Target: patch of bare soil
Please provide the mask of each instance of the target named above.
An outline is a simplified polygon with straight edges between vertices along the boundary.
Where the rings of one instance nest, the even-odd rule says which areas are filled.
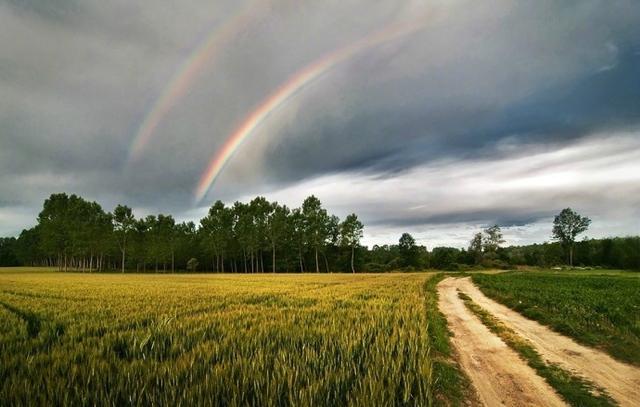
[[[517,334],[530,341],[543,358],[587,379],[596,385],[605,389],[613,399],[622,406],[640,406],[640,369],[614,359],[604,352],[579,344],[570,338],[553,331],[549,328],[527,318],[505,306],[485,296],[472,282],[470,278],[462,278],[448,281],[447,285],[454,291],[458,289],[468,295],[476,303],[514,330]]]
[[[458,296],[457,279],[447,278],[438,284],[439,307],[447,319],[449,327],[453,334],[452,342],[459,356],[461,365],[470,378],[482,403],[487,406],[564,406],[565,404],[549,385],[497,336],[491,332],[469,311]]]

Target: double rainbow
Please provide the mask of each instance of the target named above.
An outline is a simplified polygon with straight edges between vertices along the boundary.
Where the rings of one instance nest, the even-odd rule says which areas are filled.
[[[240,8],[238,12],[221,25],[217,25],[198,45],[179,67],[150,110],[145,116],[132,141],[129,150],[128,163],[137,160],[151,140],[155,131],[163,119],[175,104],[185,95],[204,68],[215,58],[228,42],[242,30],[254,17],[259,9],[257,5],[261,1],[253,0],[245,3],[244,7]]]
[[[194,199],[196,204],[200,203],[233,155],[239,148],[268,117],[306,87],[339,64],[360,52],[412,33],[424,26],[426,15],[404,24],[392,24],[353,43],[328,54],[299,71],[291,77],[280,87],[262,102],[252,113],[248,115],[211,159],[198,184],[194,194]]]

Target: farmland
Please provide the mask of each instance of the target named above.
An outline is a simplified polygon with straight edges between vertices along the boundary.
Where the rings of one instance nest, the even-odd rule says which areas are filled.
[[[584,344],[602,349],[617,359],[636,365],[640,365],[640,273],[599,271],[557,272],[552,271],[534,272],[514,272],[495,275],[474,275],[473,280],[485,294],[526,316],[551,327],[556,331],[571,337]]]
[[[344,275],[95,275],[10,269],[0,272],[0,400],[8,404],[205,404],[234,405],[423,405],[449,401],[460,396],[461,379],[455,367],[447,363],[448,345],[446,326],[437,311],[432,290],[437,280],[428,274]]]

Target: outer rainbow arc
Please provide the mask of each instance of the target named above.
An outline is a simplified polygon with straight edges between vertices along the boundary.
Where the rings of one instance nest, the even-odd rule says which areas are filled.
[[[258,1],[251,1],[233,17],[221,26],[214,29],[201,43],[180,66],[162,93],[160,97],[145,117],[134,138],[129,149],[128,164],[139,158],[144,149],[148,145],[161,121],[172,108],[188,91],[198,75],[217,53],[221,51],[228,40],[232,37],[253,18],[255,10],[253,6]]]
[[[395,24],[387,27],[349,45],[331,53],[304,68],[293,76],[258,106],[240,125],[227,140],[220,150],[216,152],[200,179],[194,194],[195,204],[201,202],[230,159],[245,140],[275,111],[283,105],[300,91],[329,70],[357,53],[364,50],[394,39],[411,33],[422,27],[426,16],[419,19],[413,20],[408,24],[400,25]]]

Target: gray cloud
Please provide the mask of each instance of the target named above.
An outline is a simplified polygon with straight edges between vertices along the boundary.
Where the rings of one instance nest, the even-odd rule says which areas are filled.
[[[541,168],[499,168],[508,173],[490,190],[499,196],[508,192],[511,202],[506,203],[484,194],[471,195],[470,205],[451,204],[460,188],[483,188],[468,182],[481,161],[503,163],[510,158],[560,151],[583,151],[569,163],[579,180],[592,172],[580,163],[621,156],[615,149],[595,153],[578,148],[600,137],[606,147],[612,135],[637,140],[640,118],[640,8],[635,1],[522,2],[496,1],[481,3],[463,0],[442,2],[392,1],[263,2],[209,1],[29,1],[5,0],[0,9],[0,234],[19,232],[29,214],[34,218],[43,199],[52,192],[69,191],[100,201],[108,210],[119,201],[134,206],[139,212],[170,211],[185,219],[204,210],[192,207],[192,193],[207,163],[237,126],[266,98],[308,64],[393,22],[407,21],[423,12],[428,16],[421,31],[363,51],[335,67],[271,114],[236,152],[207,198],[230,200],[262,193],[280,198],[294,189],[302,194],[316,189],[315,180],[325,180],[329,189],[334,176],[342,186],[347,176],[391,186],[380,200],[353,199],[346,186],[324,200],[338,211],[359,210],[378,237],[398,228],[472,224],[494,221],[513,226],[540,221],[566,202],[574,202],[604,220],[630,214],[634,185],[619,182],[620,173],[612,173],[595,188],[585,181],[567,190],[540,194],[529,173],[556,168],[546,161],[536,161]],[[161,122],[139,160],[127,164],[128,149],[143,120],[178,71],[207,36],[244,11],[251,6],[254,11],[217,50]],[[410,209],[395,201],[395,195],[404,200],[427,193],[449,203],[431,211]],[[444,173],[458,175],[428,184],[428,192],[413,177],[442,177]],[[620,200],[616,211],[610,210],[612,190]],[[523,187],[516,193],[507,187],[519,180]],[[637,151],[637,144],[629,144],[628,151]]]

